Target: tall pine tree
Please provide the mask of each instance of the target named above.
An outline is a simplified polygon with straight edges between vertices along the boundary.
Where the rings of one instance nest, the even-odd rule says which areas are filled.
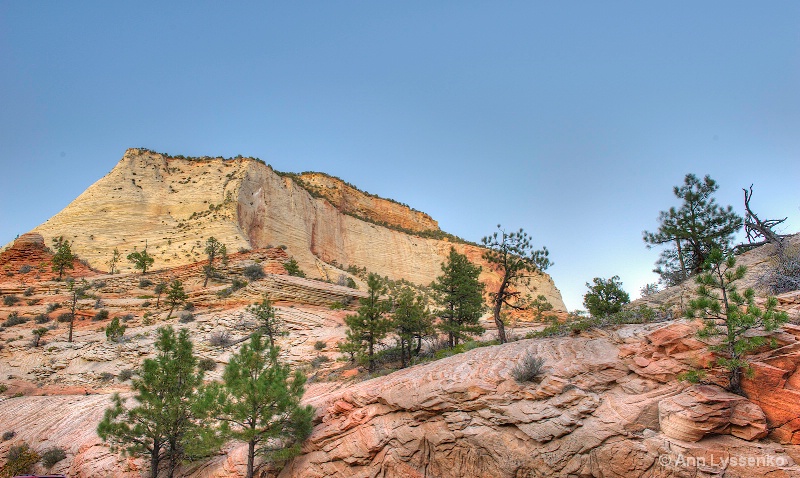
[[[360,306],[356,314],[345,317],[345,322],[348,327],[346,334],[348,342],[357,348],[359,356],[368,363],[368,370],[373,373],[375,366],[374,359],[375,347],[382,339],[386,337],[392,326],[391,318],[387,317],[387,313],[390,309],[390,303],[381,297],[387,290],[385,283],[378,274],[370,273],[367,280],[368,296],[360,299]]]
[[[421,348],[422,339],[430,334],[433,330],[431,316],[427,307],[425,297],[417,294],[411,288],[407,286],[400,289],[393,298],[392,322],[399,342],[401,354],[401,366],[404,368],[414,352],[413,347],[414,340],[417,340],[416,354]]]
[[[684,184],[673,188],[674,195],[683,202],[679,208],[674,207],[659,213],[659,229],[655,232],[643,231],[643,238],[648,248],[664,245],[668,247],[661,254],[654,271],[660,275],[661,281],[667,285],[676,285],[690,276],[702,272],[706,260],[712,250],[717,249],[724,251],[729,250],[735,233],[742,227],[743,219],[734,212],[731,206],[724,208],[716,203],[713,195],[719,188],[716,182],[707,175],[701,180],[692,174],[687,174],[684,179]]]
[[[299,454],[301,445],[311,432],[313,409],[309,406],[301,406],[300,401],[304,392],[305,377],[299,370],[292,374],[288,366],[279,363],[277,347],[271,347],[258,332],[232,356],[223,374],[224,387],[218,388],[220,408],[218,418],[223,421],[223,431],[227,436],[246,442],[248,446],[246,478],[254,477],[256,455],[260,454],[274,460],[285,460]]]
[[[460,254],[451,248],[447,261],[441,264],[442,273],[431,285],[436,295],[436,300],[440,308],[435,312],[441,320],[437,326],[440,330],[448,336],[448,344],[450,348],[458,345],[459,341],[484,332],[484,328],[479,325],[479,319],[485,308],[483,298],[484,285],[478,278],[481,272],[481,267],[471,263],[465,255]]]

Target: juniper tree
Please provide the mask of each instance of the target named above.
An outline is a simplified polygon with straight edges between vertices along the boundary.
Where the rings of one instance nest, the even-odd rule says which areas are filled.
[[[251,305],[246,310],[254,316],[258,323],[258,331],[268,337],[270,347],[275,347],[275,339],[280,336],[286,335],[285,325],[283,320],[277,316],[275,311],[266,295],[261,302]]]
[[[387,292],[385,283],[381,277],[371,272],[367,279],[367,297],[359,299],[360,306],[356,314],[345,317],[345,322],[348,327],[346,332],[347,340],[359,350],[360,357],[368,362],[368,368],[369,372],[374,372],[374,359],[375,347],[390,331],[392,324],[390,319],[386,315],[390,308],[390,303],[380,297]]]
[[[421,347],[422,338],[430,334],[433,328],[430,314],[426,305],[424,296],[415,293],[413,289],[406,286],[399,290],[393,300],[392,323],[399,342],[401,354],[401,365],[404,369],[407,363],[406,356],[410,362],[412,355],[413,340],[417,339],[417,347],[416,351],[418,354]]]
[[[203,371],[198,369],[188,331],[184,329],[176,335],[171,326],[158,328],[155,346],[157,353],[155,358],[144,360],[136,378],[132,382],[135,404],[131,407],[116,393],[112,398],[112,406],[106,410],[97,430],[98,435],[116,451],[120,450],[129,455],[148,457],[150,462],[150,478],[157,478],[162,465],[166,463],[167,476],[172,478],[182,460],[206,455],[218,445],[216,431],[209,421],[211,406],[206,394],[199,393],[203,382]]]
[[[691,275],[702,272],[704,262],[713,249],[729,250],[734,234],[742,225],[742,218],[733,211],[731,205],[724,208],[716,203],[713,194],[719,187],[716,182],[707,175],[702,181],[692,174],[687,174],[684,179],[684,184],[673,188],[674,196],[683,201],[679,209],[674,207],[659,213],[659,229],[655,232],[643,231],[643,238],[648,248],[664,245],[669,246],[661,254],[654,271],[660,275],[662,282],[668,285],[676,285]]]
[[[65,269],[74,269],[74,261],[76,257],[71,250],[71,244],[62,236],[53,238],[53,242],[55,253],[51,259],[52,269],[53,272],[58,272],[58,280],[61,280]]]
[[[213,276],[216,271],[214,264],[215,259],[219,256],[222,258],[223,262],[227,262],[227,252],[225,244],[220,243],[219,241],[212,236],[207,239],[205,250],[208,260],[208,264],[203,269],[205,278],[203,287],[206,287],[209,278]]]
[[[622,306],[630,302],[629,294],[623,290],[620,277],[615,275],[609,279],[604,279],[597,277],[593,278],[592,283],[585,283],[589,290],[584,296],[583,304],[587,311],[594,317],[604,317],[618,312],[622,310]]]
[[[147,271],[154,262],[154,258],[147,253],[147,245],[146,245],[142,252],[135,251],[127,256],[128,260],[133,263],[134,268],[141,271],[143,275],[146,274]]]
[[[766,332],[772,332],[789,320],[787,314],[776,310],[777,300],[773,297],[768,297],[763,308],[756,305],[754,289],[748,288],[741,294],[734,283],[743,278],[747,269],[743,266],[736,267],[735,257],[731,254],[725,254],[717,248],[709,253],[704,266],[704,272],[696,278],[698,299],[691,300],[686,313],[689,318],[699,317],[704,319],[704,326],[699,333],[701,337],[721,336],[720,343],[710,348],[719,354],[718,364],[728,370],[728,390],[735,393],[741,393],[742,372],[749,370],[749,363],[746,357],[749,353],[766,344],[766,338],[760,334],[753,334],[753,329],[762,329]]]
[[[183,287],[182,282],[176,279],[170,284],[165,301],[170,305],[170,309],[167,318],[170,318],[172,313],[177,306],[185,302],[188,297]]]
[[[525,298],[519,288],[529,285],[532,276],[542,273],[553,263],[548,259],[549,252],[545,246],[540,249],[534,249],[531,243],[531,239],[523,229],[508,233],[498,224],[499,231],[483,238],[481,243],[488,249],[482,257],[501,275],[501,280],[497,290],[490,292],[494,320],[498,330],[500,343],[506,343],[505,325],[501,313],[504,307],[520,310],[526,309]]]
[[[301,406],[300,401],[304,392],[305,377],[299,370],[292,374],[288,366],[280,363],[278,359],[278,349],[269,345],[257,332],[231,358],[223,373],[224,387],[217,387],[218,419],[223,421],[223,434],[248,443],[246,478],[254,477],[256,454],[265,455],[268,459],[286,460],[300,453],[300,446],[310,433],[313,410],[310,406]]]
[[[471,263],[466,256],[458,253],[452,247],[446,261],[441,264],[442,274],[431,285],[439,308],[435,313],[441,320],[436,327],[448,336],[448,345],[451,349],[468,336],[479,335],[484,332],[484,328],[479,324],[479,319],[484,309],[483,293],[484,285],[478,278],[481,272],[481,267]]]

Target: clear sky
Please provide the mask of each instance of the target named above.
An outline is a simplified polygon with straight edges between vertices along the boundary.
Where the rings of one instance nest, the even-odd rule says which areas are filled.
[[[677,204],[671,192],[687,173],[709,174],[719,182],[718,202],[742,209],[742,188],[755,183],[754,209],[764,217],[789,217],[786,232],[800,232],[800,1],[534,2],[409,1],[405,2],[328,1],[308,2],[49,2],[0,0],[0,243],[4,244],[55,214],[116,164],[127,147],[144,147],[165,153],[190,155],[257,156],[283,171],[317,170],[336,175],[368,191],[406,203],[435,217],[444,230],[477,242],[499,224],[510,229],[525,228],[539,245],[547,245],[556,264],[549,270],[570,309],[580,308],[587,280],[618,274],[631,295],[656,278],[651,272],[659,251],[645,249],[641,231],[656,229],[658,212]]]

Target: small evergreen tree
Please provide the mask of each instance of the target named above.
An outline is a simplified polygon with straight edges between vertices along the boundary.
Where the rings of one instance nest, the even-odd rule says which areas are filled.
[[[684,185],[672,188],[675,196],[683,202],[679,209],[673,208],[659,213],[659,228],[655,233],[643,231],[643,239],[648,248],[663,245],[671,245],[663,251],[654,271],[660,275],[661,281],[667,285],[676,285],[691,275],[701,273],[705,261],[712,249],[729,250],[734,233],[742,227],[742,218],[733,211],[731,206],[724,208],[718,205],[713,197],[719,186],[709,175],[705,176],[702,181],[692,174],[687,174],[684,179]]]
[[[744,266],[736,267],[736,261],[734,256],[715,249],[708,256],[705,266],[705,272],[697,277],[697,299],[691,301],[686,313],[689,318],[702,317],[706,323],[699,333],[701,337],[722,336],[721,342],[711,348],[719,354],[718,364],[729,371],[728,391],[741,394],[741,385],[742,371],[749,371],[749,363],[746,358],[747,354],[766,344],[766,338],[761,335],[752,335],[751,330],[760,328],[767,332],[774,331],[789,320],[787,314],[776,310],[777,300],[773,297],[768,298],[763,309],[756,305],[754,289],[748,288],[742,295],[734,283],[744,277],[746,270]]]
[[[290,276],[304,277],[306,277],[304,272],[300,268],[298,262],[293,258],[291,258],[284,263],[284,268]]]
[[[58,272],[58,280],[61,280],[65,269],[74,269],[74,261],[76,257],[71,250],[71,244],[62,235],[53,239],[53,243],[55,252],[51,259],[52,269],[53,272]]]
[[[112,256],[108,263],[110,269],[109,273],[113,275],[119,272],[117,266],[121,257],[119,250],[115,247],[112,253]]]
[[[172,478],[182,459],[206,455],[218,445],[216,431],[209,421],[210,404],[205,394],[199,392],[203,379],[203,371],[197,368],[197,362],[187,329],[182,330],[176,335],[171,326],[158,328],[158,337],[155,343],[157,354],[154,359],[145,359],[138,374],[132,383],[135,405],[129,408],[118,394],[113,395],[113,406],[107,409],[96,431],[102,440],[110,444],[115,451],[120,450],[132,456],[147,456],[150,461],[150,478],[157,478],[162,465],[166,463],[167,477]]]
[[[74,321],[75,323],[77,305],[79,300],[86,297],[86,291],[89,287],[85,280],[81,281],[80,286],[73,280],[69,281],[68,289],[70,292],[70,306],[68,338],[68,342],[72,343],[73,339]]]
[[[435,313],[441,320],[437,327],[448,336],[448,346],[451,348],[458,345],[459,341],[473,335],[479,335],[484,332],[484,328],[479,325],[479,319],[485,308],[483,298],[484,284],[478,280],[482,268],[471,263],[466,256],[458,253],[452,247],[447,260],[441,266],[443,274],[431,284],[437,303],[440,307]]]
[[[215,274],[216,270],[214,263],[217,256],[221,256],[223,262],[227,262],[227,254],[226,245],[221,243],[212,236],[207,239],[206,243],[205,252],[207,254],[208,264],[203,268],[205,277],[203,287],[206,287],[209,279]]]
[[[148,254],[146,245],[142,252],[135,251],[127,256],[127,259],[133,264],[134,268],[141,271],[143,276],[154,262],[154,258]]]
[[[269,299],[265,296],[261,302],[251,305],[246,310],[255,317],[258,323],[258,328],[259,332],[266,335],[269,340],[269,347],[275,348],[275,341],[277,337],[287,335],[284,321],[276,315],[275,309],[273,308]]]
[[[584,296],[583,304],[587,311],[594,317],[604,317],[618,312],[622,310],[622,306],[630,302],[630,298],[627,292],[622,289],[622,284],[618,275],[606,280],[598,277],[594,278],[592,283],[585,283],[589,290]]]
[[[426,306],[424,297],[415,293],[411,288],[406,286],[400,289],[393,299],[394,307],[392,315],[393,326],[399,342],[401,354],[401,366],[405,369],[407,362],[411,360],[413,341],[417,339],[417,354],[421,346],[422,338],[431,334],[433,328],[430,314]]]
[[[114,317],[106,327],[105,330],[106,336],[108,341],[116,341],[123,337],[127,326],[120,323],[119,317]]]
[[[493,317],[498,330],[499,339],[501,343],[506,343],[505,325],[501,314],[504,307],[515,309],[525,309],[524,298],[518,288],[528,285],[535,274],[544,272],[552,263],[548,257],[549,253],[546,247],[539,249],[534,249],[531,243],[531,239],[523,229],[516,232],[508,233],[498,224],[499,231],[483,238],[482,243],[488,250],[483,254],[484,259],[501,274],[501,281],[497,290],[490,293],[493,306]]]
[[[286,460],[300,453],[300,444],[310,435],[313,410],[310,406],[301,406],[300,401],[304,392],[305,378],[299,370],[292,375],[288,366],[279,363],[277,348],[269,346],[259,333],[251,335],[250,342],[243,345],[231,358],[223,374],[224,386],[218,390],[220,407],[217,419],[223,420],[223,430],[228,436],[248,443],[246,478],[254,477],[256,453],[274,460]]]
[[[368,296],[360,299],[360,306],[356,314],[345,317],[345,322],[348,327],[346,333],[348,341],[358,348],[360,357],[365,359],[368,363],[369,373],[374,371],[374,361],[375,345],[385,338],[392,326],[391,320],[385,316],[390,307],[390,303],[380,297],[387,292],[386,285],[381,277],[371,272],[367,278]]]
[[[553,310],[554,306],[548,302],[547,298],[543,295],[539,294],[536,299],[530,302],[529,307],[534,310],[535,320],[541,321],[545,319],[544,313]],[[549,317],[553,317],[552,315]]]
[[[175,279],[170,285],[168,292],[167,290],[166,302],[170,305],[170,309],[167,318],[169,319],[172,313],[176,307],[182,304],[187,300],[188,296],[184,290],[183,286],[181,281]]]
[[[50,331],[48,329],[44,327],[40,327],[33,330],[32,332],[34,336],[33,346],[38,347],[40,343],[41,338]]]
[[[159,308],[160,304],[160,299],[161,295],[165,292],[167,287],[167,283],[163,281],[162,281],[155,285],[154,289],[154,293],[155,293],[157,297],[157,301],[156,308]]]

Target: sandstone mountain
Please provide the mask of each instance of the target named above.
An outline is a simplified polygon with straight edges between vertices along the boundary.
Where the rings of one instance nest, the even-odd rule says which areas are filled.
[[[492,288],[499,278],[481,258],[482,248],[455,240],[438,229],[438,223],[425,214],[393,201],[367,194],[340,180],[320,173],[280,174],[259,160],[248,158],[193,158],[173,157],[142,149],[129,149],[111,172],[91,186],[63,210],[32,231],[43,235],[48,245],[54,237],[62,235],[73,242],[73,250],[96,269],[105,270],[115,247],[124,255],[146,246],[156,260],[155,268],[169,268],[202,260],[205,238],[212,236],[226,244],[229,250],[282,246],[310,277],[335,280],[350,265],[396,279],[403,279],[425,286],[441,273],[440,266],[452,247],[483,267],[482,280]],[[560,293],[548,275],[542,274],[532,280],[530,289],[545,296],[557,310],[566,310]],[[130,270],[130,264],[123,259],[122,270]]]

